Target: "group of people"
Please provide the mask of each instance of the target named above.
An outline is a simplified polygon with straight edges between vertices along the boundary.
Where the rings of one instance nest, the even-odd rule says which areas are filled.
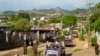
[[[49,49],[52,50],[58,50],[61,46],[62,48],[62,43],[57,41],[57,40],[51,43],[51,44],[46,46],[47,50]]]

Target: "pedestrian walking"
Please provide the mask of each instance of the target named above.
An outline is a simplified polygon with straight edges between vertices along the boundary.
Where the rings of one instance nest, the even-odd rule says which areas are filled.
[[[36,52],[38,52],[37,49],[38,48],[37,41],[34,41],[34,47],[33,45],[34,55],[37,56],[38,53]]]
[[[95,52],[96,56],[100,56],[100,32],[98,30],[96,33],[97,40],[96,38],[95,50]]]
[[[27,45],[25,41],[24,42],[23,48],[24,50],[24,55],[27,55]]]
[[[97,43],[94,45],[95,51],[96,56],[99,56],[99,45]]]

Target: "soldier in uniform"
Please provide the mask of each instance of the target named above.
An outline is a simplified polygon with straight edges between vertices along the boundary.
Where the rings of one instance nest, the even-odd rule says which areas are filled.
[[[37,47],[38,49],[37,41],[34,41],[34,47],[33,45],[34,55],[37,56]]]
[[[24,42],[24,47],[23,45],[24,51],[24,55],[27,55],[27,45],[25,41]]]
[[[100,56],[100,32],[98,30],[96,33],[97,41],[97,43],[95,45],[95,51],[97,56]]]

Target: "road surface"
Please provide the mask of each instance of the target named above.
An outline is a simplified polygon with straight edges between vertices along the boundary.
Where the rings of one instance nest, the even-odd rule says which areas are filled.
[[[22,56],[23,52],[23,47],[19,47],[21,48],[12,49],[10,50],[0,51],[0,56],[11,56],[15,54],[21,54]],[[71,56],[72,51],[74,47],[67,47],[65,48],[66,56]],[[47,44],[43,44],[38,48],[40,49],[45,51],[45,45]],[[32,47],[28,47],[29,51],[27,52],[32,52],[34,51],[30,48]],[[43,46],[42,47],[42,45],[43,45]],[[42,48],[40,48],[40,47],[41,47]],[[44,55],[43,54],[43,56],[44,56]]]
[[[72,51],[74,47],[67,47],[65,48],[66,56],[71,56],[72,55]]]

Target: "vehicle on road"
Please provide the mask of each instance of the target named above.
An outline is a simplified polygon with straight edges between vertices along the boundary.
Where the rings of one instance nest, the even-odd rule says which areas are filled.
[[[75,38],[79,37],[78,36],[78,32],[75,30],[72,31],[72,36]]]
[[[72,35],[68,34],[67,34],[63,37],[65,38],[64,40],[64,44],[65,48],[67,46],[73,46],[73,39]]]
[[[65,56],[65,49],[62,45],[60,42],[57,46],[56,44],[54,45],[50,44],[52,45],[46,47],[45,56]]]

